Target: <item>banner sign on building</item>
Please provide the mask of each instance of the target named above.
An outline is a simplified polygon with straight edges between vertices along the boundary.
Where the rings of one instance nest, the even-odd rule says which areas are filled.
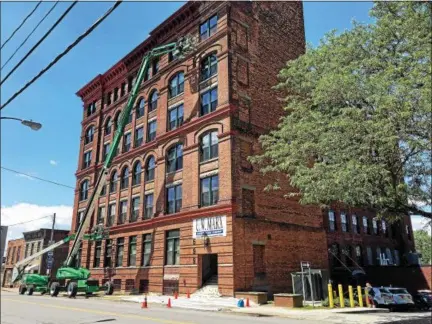
[[[212,217],[207,217],[195,219],[193,221],[193,238],[201,238],[204,236],[212,237],[219,236],[226,236],[226,216],[214,216]]]

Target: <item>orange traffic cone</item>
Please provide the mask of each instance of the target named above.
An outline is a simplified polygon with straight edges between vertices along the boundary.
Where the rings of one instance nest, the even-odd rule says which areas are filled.
[[[249,297],[248,299],[247,297],[246,302],[246,307],[250,307]]]
[[[187,298],[190,298],[190,293],[188,289],[187,294]]]
[[[171,299],[169,298],[168,300],[167,307],[170,308],[171,308]]]
[[[142,308],[147,308],[147,296],[145,296],[144,301],[142,303]]]

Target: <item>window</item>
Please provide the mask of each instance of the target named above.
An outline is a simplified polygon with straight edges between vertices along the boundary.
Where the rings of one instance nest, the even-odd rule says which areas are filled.
[[[374,217],[372,221],[373,227],[373,231],[375,235],[378,235],[379,233],[377,221],[376,217],[375,219]]]
[[[106,185],[104,185],[101,190],[100,195],[103,196],[106,194]]]
[[[142,145],[143,143],[144,131],[143,127],[142,127],[135,129],[135,147],[138,147]]]
[[[128,124],[132,123],[133,117],[133,109],[131,109],[129,115],[128,114],[127,124]]]
[[[341,216],[341,227],[343,232],[348,232],[348,227],[347,218],[345,213],[341,213],[340,218]]]
[[[128,259],[128,266],[136,266],[136,250],[137,236],[133,236],[129,238],[129,242]]]
[[[397,250],[392,251],[394,252],[394,263],[397,267],[398,266],[400,265],[399,252],[399,251]]]
[[[383,234],[384,234],[387,238],[388,234],[386,223],[383,219],[381,222],[381,226]]]
[[[140,198],[141,197],[135,197],[133,198],[132,199],[132,207],[131,214],[130,218],[131,222],[135,222],[138,218],[139,214]]]
[[[157,74],[159,70],[159,58],[155,58],[152,62],[152,74],[153,76]]]
[[[95,241],[95,249],[94,260],[93,267],[96,268],[100,266],[101,257],[102,241]]]
[[[125,95],[126,91],[126,84],[125,82],[121,84],[121,91],[120,96],[123,97]]]
[[[180,245],[179,247],[180,240],[180,231],[178,230],[173,230],[171,231],[167,231],[166,236],[166,260],[165,264],[168,265],[177,265],[181,262],[179,262],[180,256]]]
[[[386,257],[389,265],[393,265],[394,264],[393,260],[393,256],[390,249],[388,248],[386,248],[385,251]]]
[[[144,215],[144,219],[149,219],[152,217],[153,213],[153,194],[148,194],[146,195],[145,196],[145,206]]]
[[[85,144],[88,144],[92,142],[94,137],[94,128],[95,127],[91,126],[86,130],[85,139]]]
[[[218,137],[217,132],[213,131],[205,134],[201,137],[200,146],[200,158],[201,162],[203,162],[218,157]]]
[[[265,265],[265,261],[264,257],[265,253],[265,247],[264,245],[260,245],[254,244],[253,247],[253,264],[254,276],[261,275],[266,273]]]
[[[154,180],[155,170],[156,165],[155,164],[155,158],[152,156],[150,156],[147,161],[145,169],[145,180],[148,181],[152,181]]]
[[[184,91],[184,74],[183,72],[179,72],[170,80],[169,85],[169,98],[172,98],[177,96],[183,93]]]
[[[143,237],[142,257],[142,266],[149,266],[150,264],[150,259],[152,243],[152,235],[150,234],[144,234]]]
[[[119,89],[117,88],[115,88],[114,91],[114,99],[113,99],[115,103],[117,101],[119,97],[118,98],[119,93]]]
[[[156,126],[157,128],[156,120],[153,120],[148,123],[147,141],[148,142],[153,141],[156,137]]]
[[[215,53],[213,53],[206,57],[201,63],[201,81],[207,80],[208,79],[217,73],[217,58]]]
[[[136,162],[133,168],[133,172],[132,183],[133,186],[139,184],[140,184],[142,168],[141,170],[141,164],[138,160],[138,162]]]
[[[128,133],[124,135],[123,146],[123,152],[128,152],[130,150],[131,146],[131,133]]]
[[[201,116],[203,116],[216,110],[216,108],[218,104],[218,98],[217,87],[214,88],[206,91],[202,93],[201,94],[201,99],[200,97],[201,104],[201,108],[200,112]]]
[[[114,171],[111,176],[110,181],[110,193],[116,192],[117,188],[118,177],[117,172],[118,171]]]
[[[127,91],[130,92],[132,90],[133,82],[133,78],[131,75],[128,79]]]
[[[168,62],[171,62],[177,59],[178,59],[178,55],[177,55],[172,51],[171,50],[168,54]]]
[[[169,130],[171,130],[175,129],[179,127],[183,124],[183,109],[184,105],[182,104],[179,105],[169,110]]]
[[[85,152],[83,158],[83,169],[88,168],[91,164],[91,151],[87,151],[89,152]]]
[[[363,232],[366,234],[370,234],[369,226],[369,222],[367,217],[365,216],[363,216]]]
[[[356,215],[352,215],[352,229],[353,233],[359,234],[359,229],[357,216]]]
[[[102,160],[105,161],[108,156],[110,149],[110,143],[106,143],[105,145],[104,143],[103,151],[103,155]]]
[[[121,177],[121,184],[120,188],[123,189],[127,188],[129,185],[129,171],[128,167],[125,167],[122,172]]]
[[[96,102],[94,102],[90,103],[87,107],[87,116],[89,116],[95,113],[96,111]]]
[[[150,66],[145,72],[144,78],[144,82],[150,79]]]
[[[205,40],[211,36],[216,33],[217,29],[217,22],[218,18],[217,15],[215,15],[213,16],[200,25],[200,38],[201,40]]]
[[[136,109],[136,119],[138,119],[144,116],[145,101],[143,97],[140,97],[138,100],[138,102],[135,109]]]
[[[112,103],[111,100],[111,95],[112,95],[110,91],[107,95],[106,101],[107,99],[107,105],[110,105]]]
[[[79,227],[82,220],[84,216],[84,212],[83,211],[79,211],[77,215],[76,222],[76,229],[78,229],[78,227]]]
[[[384,262],[383,257],[381,254],[381,248],[379,247],[376,248],[376,253],[378,261],[378,265],[383,265]]]
[[[217,204],[218,200],[218,194],[219,184],[218,175],[214,175],[216,176],[212,176],[205,178],[201,179],[201,206],[209,206]]]
[[[81,184],[80,186],[80,190],[79,197],[80,201],[86,200],[88,198],[89,182],[88,180],[84,180]]]
[[[118,126],[120,115],[120,111],[118,111],[115,116],[114,121],[114,128],[115,130],[119,127]]]
[[[127,214],[127,200],[123,200],[125,201],[120,201],[119,212],[119,216],[118,223],[121,224],[125,223]]]
[[[108,117],[105,123],[104,130],[105,135],[109,135],[111,132],[112,126],[112,122],[110,117]]]
[[[117,204],[113,203],[109,205],[108,218],[107,226],[112,226],[114,223],[116,216],[116,205]]]
[[[97,224],[104,224],[105,214],[105,207],[102,207],[102,206],[98,208],[97,220]]]
[[[112,241],[111,239],[107,239],[106,241],[104,257],[104,267],[111,267],[112,263],[111,264],[112,256]]]
[[[167,188],[167,214],[171,214],[179,212],[181,210],[182,202],[182,185],[176,185],[178,186],[174,186]]]
[[[124,238],[117,238],[116,256],[116,267],[122,267],[123,261],[124,243]]]
[[[373,259],[373,255],[371,247],[367,247],[367,259],[368,265],[374,265]]]
[[[359,265],[363,265],[362,251],[361,246],[357,245],[355,248],[356,263]]]
[[[329,230],[331,231],[335,231],[336,229],[336,225],[335,216],[334,212],[330,210],[328,213]]]
[[[148,103],[149,107],[148,111],[150,112],[154,111],[157,107],[158,97],[158,92],[155,90],[153,90],[150,96],[149,105]]]
[[[183,145],[181,144],[176,144],[176,145],[172,147],[168,150],[167,159],[167,173],[169,173],[177,171],[182,169],[183,167]]]

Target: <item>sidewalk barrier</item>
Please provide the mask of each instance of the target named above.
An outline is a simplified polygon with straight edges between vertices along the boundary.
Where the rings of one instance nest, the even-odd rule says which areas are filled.
[[[353,293],[353,289],[351,285],[348,286],[349,293],[349,297],[350,307],[353,308],[355,307]]]
[[[144,301],[142,303],[142,308],[147,308],[147,296],[145,296]]]
[[[170,298],[168,299],[167,308],[171,308],[171,299]]]
[[[330,284],[328,284],[328,292],[329,302],[329,306],[330,308],[334,308],[334,303],[333,296],[332,285]]]
[[[358,297],[359,301],[359,306],[362,307],[363,307],[363,302],[362,291],[361,286],[357,286]]]
[[[338,284],[339,297],[340,303],[340,307],[342,308],[346,307],[345,306],[344,302],[343,289],[341,284]]]
[[[246,307],[250,307],[249,297],[248,299],[247,297],[246,302]]]

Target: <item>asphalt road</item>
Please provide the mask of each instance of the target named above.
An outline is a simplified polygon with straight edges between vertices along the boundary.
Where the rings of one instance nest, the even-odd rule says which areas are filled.
[[[49,296],[42,296],[36,293],[32,296],[22,295],[1,291],[1,324],[97,324],[101,323],[124,324],[152,323],[165,324],[211,324],[215,323],[232,324],[252,324],[256,323],[265,324],[312,324],[316,321],[310,321],[271,317],[253,317],[245,315],[236,315],[214,312],[204,312],[162,307],[150,305],[148,309],[141,309],[139,304],[113,301],[96,298],[87,298],[79,296],[75,299],[64,297],[53,298]]]

